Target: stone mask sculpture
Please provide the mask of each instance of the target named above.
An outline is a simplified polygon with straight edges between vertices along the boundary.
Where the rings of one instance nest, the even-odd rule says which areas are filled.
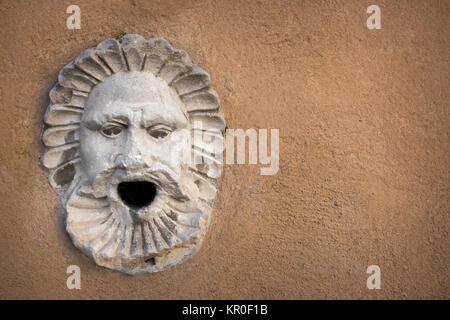
[[[50,102],[44,117],[45,126],[42,138],[45,149],[41,158],[42,165],[47,169],[50,183],[60,196],[66,217],[66,228],[75,246],[98,265],[130,274],[157,272],[184,261],[196,253],[208,227],[222,162],[218,160],[223,148],[223,131],[225,125],[216,92],[210,88],[210,78],[204,70],[193,66],[186,52],[174,48],[162,38],[145,39],[138,35],[126,35],[119,39],[106,39],[96,47],[85,51],[76,59],[61,70],[56,84],[50,92]],[[203,139],[193,139],[199,131]]]

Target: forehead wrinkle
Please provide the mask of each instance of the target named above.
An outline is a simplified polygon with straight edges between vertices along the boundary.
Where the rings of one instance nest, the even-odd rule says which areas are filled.
[[[123,74],[120,78],[112,76],[94,88],[88,99],[85,110],[86,116],[84,117],[87,121],[92,120],[97,123],[103,123],[117,117],[122,117],[128,125],[137,120],[137,124],[144,127],[160,122],[167,124],[174,127],[185,127],[189,121],[183,105],[176,92],[160,80],[145,74],[134,75],[130,74]],[[138,110],[139,115],[135,114]]]

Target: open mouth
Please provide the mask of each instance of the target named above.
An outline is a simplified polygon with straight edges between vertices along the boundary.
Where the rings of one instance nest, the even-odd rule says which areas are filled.
[[[155,184],[151,182],[145,181],[127,181],[125,182],[121,182],[118,186],[118,192],[119,196],[124,203],[131,208],[138,210],[139,209],[147,206],[152,203],[157,193]]]

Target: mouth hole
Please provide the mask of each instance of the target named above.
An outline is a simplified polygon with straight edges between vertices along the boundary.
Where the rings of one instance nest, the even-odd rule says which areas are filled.
[[[156,185],[150,182],[146,181],[131,181],[129,182],[121,182],[118,186],[118,193],[122,201],[128,206],[134,209],[139,209],[143,207],[148,206],[154,199],[156,195]]]

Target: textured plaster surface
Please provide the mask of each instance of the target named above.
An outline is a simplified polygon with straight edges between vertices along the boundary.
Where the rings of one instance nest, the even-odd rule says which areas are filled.
[[[450,298],[448,277],[450,261],[448,229],[450,144],[449,139],[449,3],[445,1],[377,1],[382,13],[382,30],[368,30],[365,25],[367,8],[373,1],[116,1],[77,1],[82,13],[82,30],[67,30],[65,10],[73,1],[3,1],[0,6],[1,47],[0,114],[0,298],[143,298],[147,299],[202,298],[293,298]],[[194,258],[169,270],[143,277],[132,277],[97,267],[79,253],[65,233],[58,209],[59,201],[38,164],[42,117],[48,102],[47,95],[60,69],[82,51],[109,37],[119,37],[126,33],[164,37],[175,46],[188,52],[193,62],[209,72],[220,97],[229,128],[280,128],[280,170],[275,176],[259,176],[259,165],[225,165],[221,185],[203,246]],[[372,264],[380,265],[382,275],[382,290],[367,290],[365,269]],[[68,290],[66,269],[71,263],[81,267],[82,290]]]

